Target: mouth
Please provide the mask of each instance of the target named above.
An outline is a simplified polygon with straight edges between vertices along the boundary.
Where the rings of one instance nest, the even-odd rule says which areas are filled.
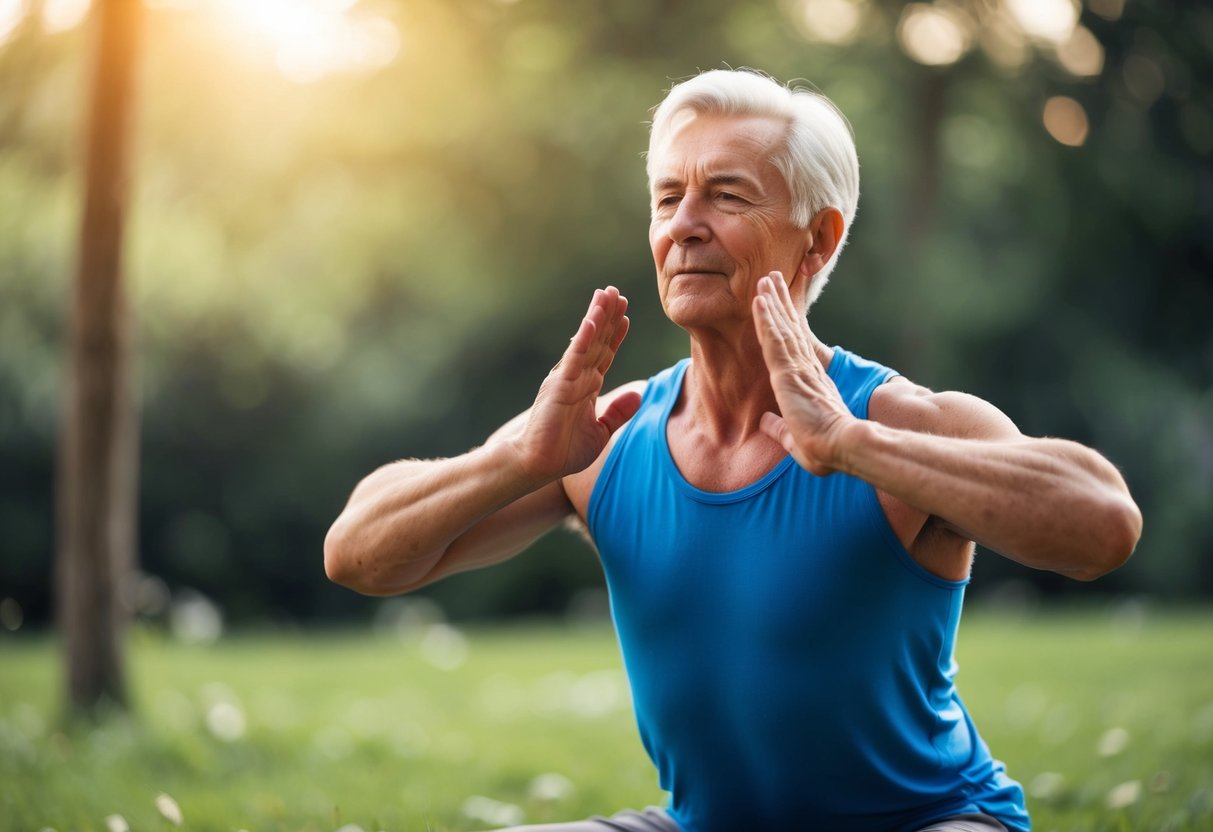
[[[671,278],[682,277],[694,278],[709,277],[723,277],[725,273],[717,271],[710,271],[706,270],[702,271],[689,269],[683,269],[672,273]]]

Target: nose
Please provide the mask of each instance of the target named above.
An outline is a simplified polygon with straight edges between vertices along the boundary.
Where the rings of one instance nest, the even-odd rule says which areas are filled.
[[[711,231],[704,202],[697,194],[687,193],[680,200],[668,223],[667,234],[673,242],[682,245],[697,242],[707,242],[711,237]]]

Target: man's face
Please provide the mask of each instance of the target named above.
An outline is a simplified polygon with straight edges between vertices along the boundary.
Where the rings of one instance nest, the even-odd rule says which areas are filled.
[[[808,275],[798,275],[810,238],[809,232],[795,227],[790,220],[791,196],[783,177],[769,159],[780,146],[787,127],[781,120],[758,117],[692,116],[673,130],[666,146],[652,149],[650,243],[656,267],[659,293],[667,316],[682,328],[728,329],[753,325],[750,311],[758,278],[778,269],[790,281],[807,281]]]

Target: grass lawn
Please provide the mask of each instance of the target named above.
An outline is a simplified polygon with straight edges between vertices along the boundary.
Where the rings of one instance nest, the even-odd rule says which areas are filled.
[[[555,821],[664,802],[636,734],[613,637],[605,627],[540,625],[461,631],[444,625],[420,624],[399,634],[383,632],[236,635],[209,645],[181,646],[146,630],[132,635],[130,661],[139,721],[111,720],[96,729],[64,729],[57,723],[60,678],[55,640],[8,635],[0,639],[0,830],[170,830],[172,807],[156,798],[169,795],[191,830],[302,830],[386,832],[488,829],[506,823]],[[987,742],[1028,790],[1036,830],[1213,830],[1213,613],[1166,612],[1129,605],[1106,611],[1013,615],[971,610],[961,628],[959,688]]]

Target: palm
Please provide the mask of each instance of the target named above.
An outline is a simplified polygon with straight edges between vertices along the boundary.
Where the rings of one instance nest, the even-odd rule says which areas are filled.
[[[592,463],[604,449],[611,435],[636,409],[632,397],[613,403],[601,417],[597,412],[597,402],[605,376],[628,329],[627,302],[613,287],[597,291],[586,315],[560,361],[549,374],[541,386],[520,441],[527,466],[539,476],[553,478],[581,471]]]
[[[755,304],[755,320],[764,357],[781,415],[765,414],[762,424],[764,431],[781,443],[801,466],[816,474],[823,475],[833,472],[833,446],[835,437],[852,416],[814,351],[812,335],[803,314],[792,301],[781,275],[772,272],[772,278],[763,278]]]

